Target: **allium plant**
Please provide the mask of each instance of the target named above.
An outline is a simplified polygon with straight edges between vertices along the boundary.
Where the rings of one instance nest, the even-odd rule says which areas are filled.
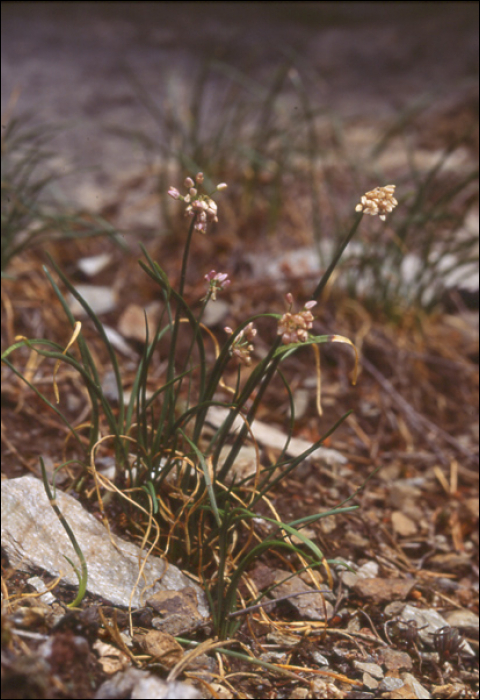
[[[202,192],[203,174],[185,180],[185,196],[172,186],[168,192],[173,199],[182,201],[191,221],[186,241],[178,291],[172,288],[166,274],[144,249],[147,262],[139,261],[142,268],[158,286],[164,299],[164,312],[155,329],[147,328],[147,338],[128,401],[125,396],[119,363],[104,328],[92,310],[53,261],[55,271],[92,320],[109,355],[117,383],[118,407],[112,405],[104,392],[92,353],[61,291],[46,267],[46,274],[61,303],[74,333],[66,349],[48,340],[19,338],[3,355],[1,359],[41,397],[69,427],[79,449],[84,451],[84,470],[75,478],[78,485],[93,477],[101,505],[100,485],[114,491],[146,516],[145,526],[150,532],[152,521],[157,531],[155,542],[167,557],[186,568],[191,576],[203,583],[210,601],[214,628],[221,638],[231,635],[238,625],[238,587],[253,562],[267,550],[284,550],[297,558],[301,570],[322,566],[328,571],[329,564],[316,544],[302,534],[302,528],[326,516],[351,511],[355,506],[340,506],[326,513],[311,515],[289,523],[259,515],[257,507],[277,483],[286,478],[310,453],[314,452],[348,415],[344,416],[308,450],[293,460],[286,452],[292,429],[276,464],[263,469],[258,459],[255,473],[240,479],[235,473],[235,461],[246,440],[251,439],[251,428],[260,404],[274,376],[279,375],[286,389],[294,419],[293,397],[280,368],[282,362],[301,347],[329,342],[353,343],[337,335],[315,335],[313,310],[337,262],[357,229],[365,212],[382,216],[395,205],[392,185],[366,194],[352,226],[308,302],[297,312],[292,294],[285,295],[287,310],[283,313],[260,314],[244,320],[236,329],[225,327],[226,339],[222,347],[201,321],[207,304],[231,284],[226,273],[213,270],[204,274],[207,290],[196,315],[185,301],[184,292],[191,240],[195,232],[207,233],[209,224],[218,221],[218,208],[212,197],[227,186],[221,183],[209,194]],[[6,358],[21,345],[56,361],[54,377],[61,362],[75,368],[84,380],[91,404],[90,436],[87,449],[81,429],[70,424],[62,412]],[[164,383],[149,396],[149,372],[158,343],[165,338],[170,342]],[[99,448],[110,441],[115,449],[116,474],[113,485],[98,474],[94,462]],[[254,342],[261,319],[277,321],[277,337],[264,357],[256,359]],[[220,406],[228,410],[223,424],[212,434],[206,428],[209,407]],[[257,533],[254,521],[260,518],[276,526],[266,538]],[[229,363],[236,363],[237,377],[234,387],[227,387],[224,378]],[[180,332],[190,335],[189,350],[180,357],[178,342]],[[210,360],[203,339],[213,340],[215,354]],[[232,426],[239,417],[244,426],[235,432]],[[75,343],[79,347],[79,359],[70,349]]]

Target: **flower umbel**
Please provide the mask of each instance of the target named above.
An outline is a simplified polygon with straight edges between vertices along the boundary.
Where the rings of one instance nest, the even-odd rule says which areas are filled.
[[[230,354],[238,359],[243,364],[247,366],[251,365],[252,360],[251,355],[255,347],[250,343],[257,334],[257,330],[251,321],[237,336],[233,342],[230,350]],[[229,327],[225,327],[224,329],[227,334],[232,335],[234,331]]]
[[[216,300],[218,292],[223,290],[231,284],[231,280],[228,279],[227,273],[218,273],[214,269],[204,276],[208,284],[208,290],[210,298],[213,302]]]
[[[217,205],[213,199],[208,195],[198,193],[198,186],[202,185],[204,178],[203,173],[199,172],[195,177],[195,182],[192,178],[187,177],[184,182],[184,186],[190,191],[183,197],[175,187],[169,187],[168,194],[174,199],[180,199],[185,202],[187,206],[185,211],[187,216],[196,217],[194,228],[206,234],[207,224],[211,222],[218,222],[217,211]],[[221,191],[227,187],[226,183],[220,183],[214,191]]]
[[[313,327],[313,322],[314,318],[310,310],[318,303],[315,301],[310,301],[306,303],[302,311],[294,314],[291,312],[293,304],[293,297],[291,293],[285,295],[289,310],[279,319],[277,334],[282,336],[282,342],[286,345],[293,343],[305,342],[309,335],[308,331]]]
[[[398,202],[393,195],[396,187],[394,184],[381,187],[377,187],[361,197],[361,203],[356,206],[355,210],[359,212],[362,211],[367,214],[374,215],[379,215],[380,219],[385,220],[386,218],[386,213],[390,213],[398,204]]]

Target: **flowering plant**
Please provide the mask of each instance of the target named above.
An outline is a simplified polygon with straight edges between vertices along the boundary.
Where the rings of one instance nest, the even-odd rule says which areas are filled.
[[[183,201],[191,222],[186,240],[178,291],[172,288],[165,272],[145,249],[141,267],[159,287],[164,299],[164,314],[153,331],[147,327],[147,341],[133,381],[130,397],[126,398],[119,361],[104,327],[90,307],[52,259],[57,274],[91,319],[107,349],[113,368],[119,400],[115,409],[102,388],[94,360],[80,327],[49,270],[45,271],[74,331],[66,349],[51,341],[21,338],[3,353],[2,360],[46,402],[67,425],[85,459],[78,481],[93,478],[101,505],[100,486],[108,481],[96,473],[95,454],[101,443],[112,440],[116,451],[114,485],[109,487],[148,518],[144,527],[149,531],[153,523],[157,533],[152,547],[161,546],[163,554],[189,567],[190,575],[203,582],[211,605],[213,625],[220,638],[230,635],[239,624],[235,613],[239,586],[252,562],[267,550],[285,549],[298,558],[301,568],[323,567],[329,572],[329,564],[318,547],[301,529],[325,516],[351,511],[356,506],[339,507],[327,513],[318,513],[287,523],[259,514],[257,507],[262,500],[269,504],[267,494],[325,440],[348,415],[344,416],[306,451],[292,459],[286,456],[286,445],[276,464],[263,469],[257,444],[255,470],[241,479],[234,468],[243,443],[251,437],[251,428],[266,390],[285,359],[301,347],[310,346],[318,353],[317,346],[326,342],[352,342],[338,335],[315,335],[313,312],[326,284],[345,247],[357,229],[364,212],[383,215],[394,207],[393,186],[378,189],[362,197],[361,210],[328,269],[301,311],[295,311],[292,293],[285,294],[286,312],[262,314],[245,320],[235,329],[226,326],[227,339],[222,348],[201,320],[206,304],[228,289],[230,282],[227,273],[213,270],[203,275],[208,287],[200,312],[196,316],[184,298],[190,244],[195,231],[206,234],[208,225],[218,221],[218,206],[211,197],[227,187],[223,182],[210,194],[200,192],[204,179],[202,172],[185,180],[186,196],[173,187],[168,190],[173,199]],[[55,360],[54,383],[59,363],[71,365],[83,379],[92,405],[88,446],[77,428],[11,364],[7,356],[24,344],[38,354]],[[168,336],[169,346],[164,383],[152,393],[146,392],[156,346]],[[263,357],[256,359],[254,342],[261,318],[277,321],[277,338]],[[209,409],[218,406],[226,410],[226,418],[213,434],[207,429]],[[185,324],[190,330],[191,342],[187,355],[180,358],[178,337]],[[278,533],[261,538],[254,526],[258,519],[276,524]],[[233,388],[225,383],[224,376],[231,359],[237,359],[237,380]],[[214,341],[215,357],[209,360],[203,338],[205,333]],[[99,439],[102,422],[107,424],[108,436]],[[239,540],[239,529],[248,533],[246,543]],[[80,359],[76,358],[70,347],[78,344]],[[131,497],[118,486],[127,486]],[[292,426],[295,411],[291,400]]]

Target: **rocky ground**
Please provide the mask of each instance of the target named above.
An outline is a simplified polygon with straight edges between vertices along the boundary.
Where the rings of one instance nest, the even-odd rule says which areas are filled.
[[[404,220],[418,239],[418,247],[407,238],[403,254],[424,255],[423,239],[446,245],[478,236],[478,181],[472,176],[478,149],[478,7],[476,3],[241,3],[26,3],[2,3],[2,128],[28,109],[35,124],[55,125],[45,165],[62,177],[48,185],[46,207],[75,213],[78,230],[97,218],[117,232],[123,249],[106,237],[61,241],[51,223],[40,245],[14,256],[2,284],[2,351],[19,335],[68,342],[66,323],[42,269],[46,248],[95,307],[102,322],[113,330],[127,390],[144,343],[143,309],[158,315],[158,295],[137,264],[139,239],[178,283],[185,222],[176,202],[165,203],[165,191],[199,166],[230,184],[211,233],[195,239],[186,295],[192,303],[203,294],[203,274],[219,264],[235,280],[205,322],[221,339],[222,327],[259,312],[282,312],[284,292],[306,300],[325,265],[316,248],[326,254],[353,214],[355,201],[371,185],[396,181],[400,204],[392,226],[364,216],[360,240],[318,311],[316,331],[350,337],[361,353],[358,386],[351,386],[352,352],[334,345],[322,348],[323,416],[316,414],[314,359],[305,351],[285,364],[296,406],[295,445],[311,444],[350,408],[355,412],[327,441],[326,450],[307,461],[271,494],[275,509],[286,522],[327,509],[354,495],[357,512],[318,521],[308,534],[330,560],[347,561],[351,571],[340,565],[282,583],[299,562],[265,555],[249,572],[241,595],[277,584],[269,606],[246,613],[235,639],[216,655],[202,592],[184,582],[174,564],[188,570],[188,561],[170,562],[171,581],[136,601],[132,628],[128,584],[136,576],[103,534],[98,503],[60,501],[89,556],[90,584],[79,610],[67,610],[76,589],[75,573],[56,586],[64,562],[61,530],[38,482],[41,455],[50,474],[70,448],[62,422],[5,367],[2,374],[2,698],[151,697],[350,698],[478,698],[478,328],[467,305],[475,306],[476,289],[464,267],[428,313],[407,296],[416,276],[403,278],[403,303],[368,294],[374,284],[389,286],[371,263],[386,238],[399,239]],[[282,449],[290,403],[278,386],[265,397],[254,432],[263,464],[269,464]],[[89,417],[84,391],[74,374],[59,372],[59,388],[69,417],[80,423]],[[9,357],[53,401],[53,363],[30,366],[27,352]],[[136,558],[137,545],[117,503],[108,509],[114,541]],[[450,148],[452,156],[417,211],[411,205],[431,167]],[[102,345],[83,318],[106,393],[113,374]],[[294,139],[315,123],[313,155]],[[256,346],[260,358],[273,338],[268,324]],[[174,637],[201,644],[189,658]],[[228,655],[228,651],[254,655],[262,668]],[[106,445],[98,465],[107,470],[114,459]],[[226,113],[230,121],[224,140],[215,137]],[[164,571],[159,550],[151,560],[152,571]],[[36,523],[37,541],[28,540],[25,523]],[[68,486],[75,470],[58,477],[59,488]],[[447,206],[441,198],[457,186],[458,192]],[[241,458],[251,468],[252,445]],[[353,494],[378,467],[365,489]],[[35,217],[18,236],[38,225]],[[259,133],[272,149],[263,152]],[[162,375],[159,361],[152,383]]]

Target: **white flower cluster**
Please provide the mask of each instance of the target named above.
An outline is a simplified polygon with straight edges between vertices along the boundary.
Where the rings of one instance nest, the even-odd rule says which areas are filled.
[[[202,184],[204,179],[203,173],[199,172],[195,177],[195,182],[192,178],[187,177],[183,184],[189,189],[189,193],[183,197],[175,187],[169,187],[168,194],[174,199],[180,199],[185,202],[187,206],[185,211],[188,216],[195,217],[195,229],[200,231],[206,233],[207,224],[211,222],[218,222],[217,211],[217,205],[211,197],[205,194],[198,194],[197,186]],[[227,183],[221,183],[216,187],[215,191],[220,191],[227,188]]]
[[[305,342],[308,338],[309,334],[308,332],[313,326],[314,317],[310,310],[318,303],[315,301],[310,301],[306,303],[303,310],[295,314],[291,313],[291,308],[293,304],[293,297],[291,293],[287,293],[285,297],[290,309],[280,319],[278,326],[277,334],[282,336],[282,342],[286,345],[293,343]]]
[[[396,186],[394,184],[381,187],[377,187],[373,190],[368,192],[361,197],[361,203],[357,205],[355,210],[359,212],[362,211],[367,214],[373,215],[379,215],[380,219],[385,220],[386,218],[386,214],[391,212],[398,205],[398,201],[395,199],[394,194]]]

